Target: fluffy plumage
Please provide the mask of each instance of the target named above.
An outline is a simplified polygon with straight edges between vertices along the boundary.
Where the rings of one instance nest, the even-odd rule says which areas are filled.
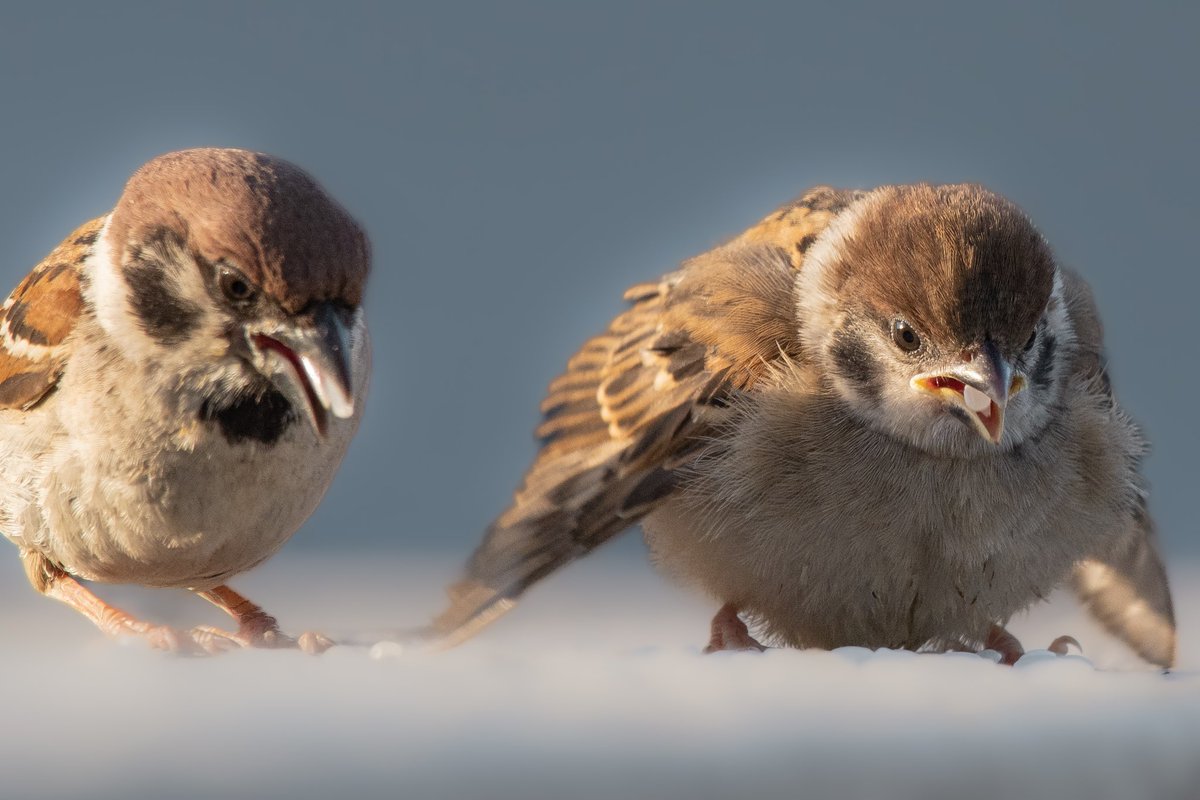
[[[1149,661],[1168,666],[1174,659],[1173,611],[1139,476],[1143,437],[1115,401],[1104,369],[1099,319],[1085,283],[1056,263],[1042,237],[1018,208],[982,187],[915,185],[860,192],[815,188],[730,242],[685,263],[680,270],[627,293],[632,306],[573,357],[543,404],[542,447],[511,507],[494,522],[435,626],[449,643],[465,638],[508,609],[529,586],[640,520],[659,566],[707,592],[724,607],[714,621],[714,642],[750,646],[735,612],[741,611],[771,640],[796,646],[856,645],[943,649],[995,645],[1009,617],[1071,578],[1101,620]]]
[[[366,237],[351,217],[302,170],[275,157],[238,150],[202,149],[166,154],[134,174],[112,213],[82,226],[30,273],[4,304],[0,327],[0,530],[19,547],[34,586],[78,608],[108,632],[144,633],[162,647],[209,650],[232,644],[291,643],[262,611],[222,585],[225,580],[262,562],[284,543],[319,503],[357,426],[369,369],[368,344],[361,302],[370,262]],[[235,635],[204,629],[187,635],[143,623],[105,606],[73,579],[195,589],[232,613],[240,628]]]

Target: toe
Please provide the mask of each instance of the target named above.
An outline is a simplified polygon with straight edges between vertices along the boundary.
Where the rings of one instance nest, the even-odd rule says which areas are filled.
[[[1067,635],[1057,637],[1049,646],[1048,650],[1060,656],[1064,656],[1068,654],[1069,648],[1073,646],[1082,654],[1083,650],[1082,646],[1074,637]]]
[[[296,640],[296,644],[303,652],[314,655],[322,653],[334,646],[336,642],[330,638],[322,634],[315,632],[305,632]]]
[[[193,644],[197,654],[204,655],[218,655],[234,650],[242,649],[250,645],[235,634],[210,626],[198,626],[188,631],[188,636]]]

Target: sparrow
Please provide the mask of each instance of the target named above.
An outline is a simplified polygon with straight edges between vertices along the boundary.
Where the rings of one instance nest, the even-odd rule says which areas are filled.
[[[279,158],[243,150],[204,148],[169,153],[149,161],[131,177],[112,212],[82,225],[30,272],[0,308],[0,531],[15,544],[34,589],[79,611],[107,634],[142,636],[154,647],[198,655],[251,645],[322,650],[333,642],[317,634],[287,637],[271,616],[225,584],[230,578],[259,564],[277,551],[318,505],[339,465],[360,419],[369,370],[369,342],[361,303],[370,265],[368,240],[356,221],[303,170]],[[103,601],[79,580],[189,589],[229,613],[237,627],[233,632],[204,625],[185,632],[141,620]]]
[[[706,593],[718,605],[707,650],[763,648],[758,639],[799,648],[867,647],[998,652],[1011,664],[1024,652],[1005,626],[1013,615],[1069,582],[1098,620],[1148,661],[1167,668],[1175,658],[1175,630],[1171,598],[1141,477],[1144,437],[1116,401],[1106,370],[1099,314],[1086,282],[1056,261],[1046,241],[1019,207],[981,186],[917,184],[856,191],[817,186],[735,238],[655,281],[626,291],[630,307],[572,357],[541,406],[540,449],[510,507],[493,522],[432,627],[443,645],[456,645],[505,612],[533,584],[640,521],[654,562],[667,574]],[[1050,647],[1061,654],[1074,639],[1060,636]]]

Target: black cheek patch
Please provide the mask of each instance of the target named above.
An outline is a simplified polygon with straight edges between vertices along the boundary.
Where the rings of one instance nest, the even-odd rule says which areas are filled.
[[[877,401],[881,391],[881,378],[879,370],[870,353],[858,337],[846,330],[841,330],[836,335],[830,352],[837,373],[852,385],[869,400]]]
[[[1046,333],[1043,338],[1043,342],[1038,354],[1038,358],[1030,377],[1034,385],[1041,389],[1048,389],[1052,383],[1054,363],[1057,345],[1056,339],[1052,334]]]
[[[289,401],[278,391],[270,389],[259,395],[242,397],[221,405],[205,400],[200,411],[200,420],[216,423],[226,440],[232,444],[251,441],[269,445],[275,443],[297,418]]]
[[[159,265],[145,262],[136,262],[124,269],[130,290],[130,301],[140,326],[147,335],[164,345],[176,344],[184,340],[197,325],[201,315],[199,307],[173,294],[168,275]]]

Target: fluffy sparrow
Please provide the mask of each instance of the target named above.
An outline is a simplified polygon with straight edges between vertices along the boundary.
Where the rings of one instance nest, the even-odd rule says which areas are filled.
[[[77,609],[107,633],[144,635],[155,647],[204,653],[239,646],[294,646],[320,651],[331,642],[307,633],[299,642],[281,633],[272,617],[225,585],[226,580],[266,560],[304,523],[326,490],[358,425],[369,368],[368,340],[361,305],[370,262],[367,239],[355,221],[304,171],[278,158],[240,150],[200,149],[166,154],[147,163],[131,178],[112,212],[77,229],[21,282],[0,310],[0,528],[17,547],[34,588]],[[191,589],[230,613],[237,631],[203,627],[184,632],[141,621],[101,600],[77,580]]]
[[[635,286],[625,294],[632,306],[573,357],[542,405],[541,449],[513,503],[492,525],[435,626],[448,644],[464,639],[509,608],[529,586],[640,520],[660,568],[708,593],[719,605],[708,648],[759,648],[742,616],[770,641],[800,647],[858,646],[940,650],[994,648],[1011,664],[1023,651],[1004,626],[1012,615],[1069,581],[1104,625],[1152,663],[1171,666],[1176,648],[1172,604],[1139,474],[1144,439],[1114,398],[1105,370],[1099,317],[1085,282],[1056,262],[1042,237],[1018,207],[980,186],[910,185],[858,192],[816,188],[725,245],[691,260],[656,283]],[[1062,653],[1069,636],[1050,647]]]

